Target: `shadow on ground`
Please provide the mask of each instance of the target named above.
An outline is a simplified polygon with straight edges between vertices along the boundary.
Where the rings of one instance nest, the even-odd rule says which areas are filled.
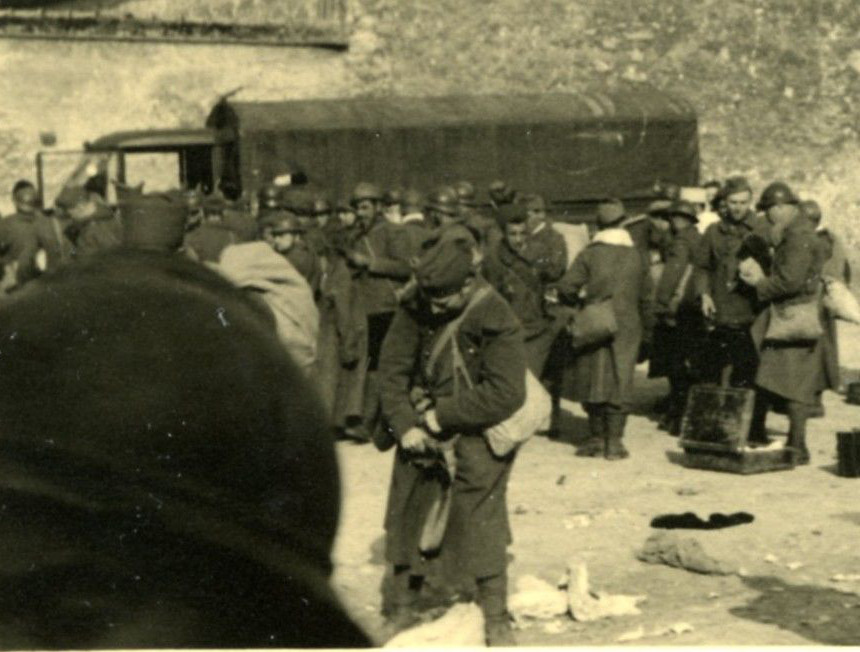
[[[812,641],[829,645],[860,645],[860,596],[814,585],[795,585],[786,583],[780,579],[767,575],[741,578],[747,586],[760,592],[759,596],[750,601],[747,605],[730,609],[730,613],[740,618],[760,623],[773,625],[792,632]]]

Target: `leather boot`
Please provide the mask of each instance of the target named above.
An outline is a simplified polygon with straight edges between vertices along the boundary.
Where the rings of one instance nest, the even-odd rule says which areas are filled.
[[[588,420],[590,436],[576,450],[575,455],[582,457],[598,457],[603,456],[604,452],[605,428],[605,422],[603,410],[603,406],[591,405],[585,407],[588,416]]]
[[[767,434],[765,423],[768,410],[770,406],[768,398],[760,391],[756,393],[752,418],[747,442],[753,447],[770,445],[771,441]]]
[[[516,646],[516,641],[513,634],[507,609],[507,576],[505,570],[501,574],[477,579],[477,601],[484,615],[486,641],[488,646],[505,647]]]
[[[789,420],[789,430],[786,448],[791,450],[795,464],[800,465],[806,465],[810,463],[810,454],[806,442],[806,424],[809,411],[806,405],[799,402],[789,401],[787,405],[787,409]]]
[[[608,411],[605,415],[606,446],[604,456],[606,460],[621,460],[629,457],[629,453],[622,443],[624,429],[627,417],[624,413],[613,411]]]
[[[390,606],[385,613],[387,624],[388,635],[392,636],[417,624],[420,620],[420,615],[417,609],[417,604],[423,577],[410,575],[410,567],[404,567],[395,567],[391,583],[391,597]]]

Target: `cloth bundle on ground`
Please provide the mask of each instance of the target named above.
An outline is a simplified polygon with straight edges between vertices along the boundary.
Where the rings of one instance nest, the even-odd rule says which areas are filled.
[[[0,311],[0,428],[0,583],[0,648],[9,649],[340,647],[367,645],[367,639],[342,612],[328,586],[331,547],[338,519],[339,482],[334,451],[321,406],[276,337],[271,315],[214,272],[180,256],[138,251],[101,254],[30,283]]]
[[[287,259],[273,250],[268,244],[261,242],[253,242],[230,245],[223,250],[217,268],[223,275],[239,287],[257,292],[274,314],[278,335],[295,360],[304,370],[309,371],[316,359],[319,324],[319,315],[310,286],[304,278]]]

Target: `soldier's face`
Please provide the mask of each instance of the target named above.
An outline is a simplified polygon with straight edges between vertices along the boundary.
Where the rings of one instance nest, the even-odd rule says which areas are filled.
[[[526,223],[509,223],[505,225],[505,237],[508,244],[511,249],[518,252],[522,250],[525,247],[527,235],[527,227]]]
[[[527,209],[527,217],[528,223],[531,228],[535,228],[545,221],[547,216],[545,209]]]
[[[34,188],[28,186],[20,189],[15,195],[14,201],[16,208],[20,213],[29,214],[33,213],[37,210],[38,204],[38,199],[36,191]]]
[[[366,224],[371,222],[375,217],[377,213],[377,203],[371,200],[361,200],[356,205],[356,214],[359,220]]]
[[[439,315],[451,313],[458,313],[464,309],[469,299],[472,283],[469,282],[459,291],[453,294],[441,297],[430,297],[430,309],[433,314]]]
[[[295,244],[296,238],[294,233],[289,231],[285,232],[274,230],[268,227],[264,233],[264,238],[269,245],[277,252],[281,254],[286,254],[292,249]]]
[[[752,193],[748,191],[742,191],[728,196],[725,200],[725,204],[728,215],[733,221],[741,221],[751,208],[752,200]]]
[[[352,226],[356,220],[356,216],[355,212],[351,211],[339,211],[338,214],[338,218],[344,226]]]

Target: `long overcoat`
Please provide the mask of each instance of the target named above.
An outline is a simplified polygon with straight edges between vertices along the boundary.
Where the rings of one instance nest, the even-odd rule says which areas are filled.
[[[443,437],[460,435],[455,444],[456,467],[450,517],[442,547],[443,557],[461,577],[485,577],[503,572],[506,566],[506,548],[511,539],[506,506],[506,490],[515,452],[501,458],[492,454],[482,433],[485,428],[507,419],[525,400],[525,363],[521,327],[506,301],[492,289],[469,311],[458,329],[457,341],[474,387],[470,388],[461,382],[455,394],[451,346],[445,346],[433,370],[425,369],[430,352],[451,316],[434,316],[420,298],[398,309],[383,346],[380,365],[383,414],[397,440],[419,423],[420,417],[410,401],[410,394],[420,387],[433,399]],[[421,527],[439,484],[435,476],[414,462],[397,446],[385,520],[388,560],[394,564],[420,567],[423,562],[418,549]]]
[[[760,362],[756,380],[758,386],[788,400],[811,405],[817,404],[817,394],[826,389],[835,389],[838,385],[838,367],[835,348],[830,338],[823,336],[811,342],[781,343],[766,340],[767,329],[771,317],[770,310],[764,310],[752,327],[753,338],[760,350]],[[825,261],[825,253],[818,242],[812,223],[799,214],[786,229],[782,240],[775,249],[772,273],[755,287],[759,300],[777,307],[794,305],[815,301],[820,294],[821,274]],[[821,314],[822,326],[828,327],[822,308]]]
[[[580,253],[558,285],[560,298],[566,303],[574,304],[584,288],[586,304],[611,300],[619,330],[610,342],[578,351],[565,369],[562,393],[568,399],[585,403],[609,403],[624,408],[628,407],[632,396],[633,376],[643,334],[650,330],[650,277],[643,258],[625,229],[608,229],[598,233],[590,245]]]

